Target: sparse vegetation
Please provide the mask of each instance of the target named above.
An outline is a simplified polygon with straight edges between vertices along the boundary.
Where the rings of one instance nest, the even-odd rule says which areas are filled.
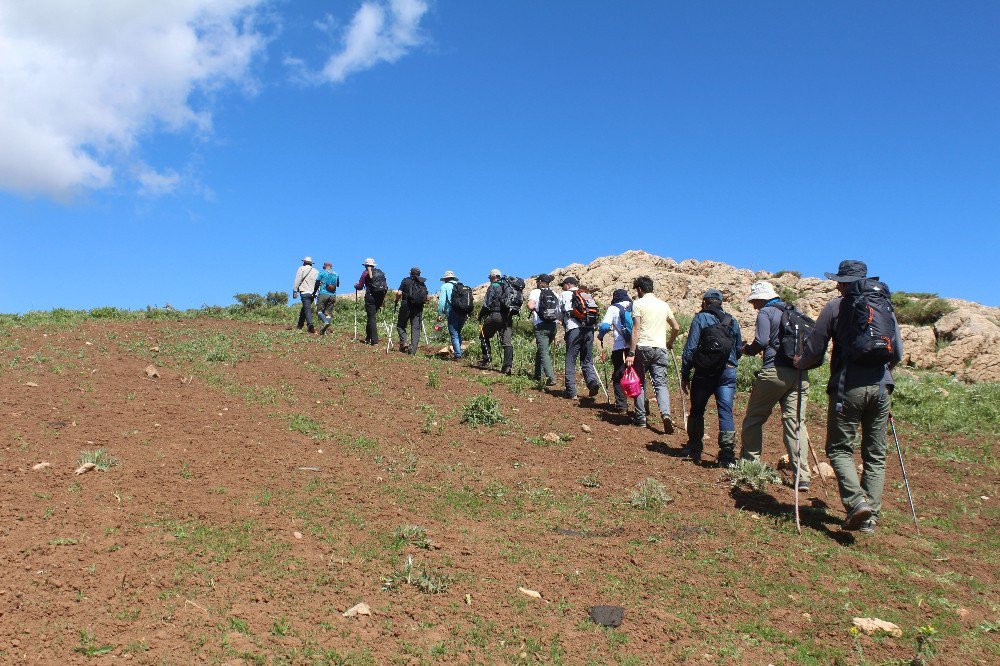
[[[92,463],[98,471],[106,472],[112,467],[118,465],[118,460],[110,455],[105,448],[101,448],[94,450],[83,450],[77,462],[78,467],[88,463]]]
[[[405,584],[412,585],[422,592],[429,594],[437,594],[446,592],[451,585],[451,577],[439,573],[435,571],[415,566],[412,555],[407,557],[402,567],[383,579],[382,590],[387,591],[397,589]]]
[[[673,498],[668,494],[664,485],[658,480],[651,478],[647,478],[637,485],[637,489],[632,491],[629,502],[632,507],[640,509],[647,509],[658,508],[673,501]]]
[[[506,418],[501,412],[498,398],[490,394],[482,394],[466,402],[462,410],[461,422],[474,426],[491,426],[508,422]]]
[[[801,278],[802,276],[801,272],[796,270],[780,270],[774,274],[774,278],[779,278],[785,275],[791,275],[797,278]]]
[[[763,491],[768,485],[781,484],[781,478],[777,471],[767,465],[762,461],[751,461],[739,459],[732,467],[726,470],[726,474],[733,488],[742,488],[754,491]]]
[[[399,527],[395,530],[393,542],[394,546],[398,548],[407,545],[411,545],[418,548],[427,549],[431,549],[431,543],[427,537],[426,530],[422,527],[415,525],[404,525]]]
[[[928,326],[933,324],[940,318],[954,310],[953,306],[943,299],[932,293],[896,291],[891,297],[897,320],[900,324],[907,324],[919,326]]]

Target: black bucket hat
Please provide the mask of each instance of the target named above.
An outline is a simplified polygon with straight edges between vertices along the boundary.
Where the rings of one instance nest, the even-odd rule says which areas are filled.
[[[857,260],[844,260],[839,263],[837,274],[826,272],[823,274],[830,280],[842,283],[854,282],[863,279],[867,278],[867,267],[864,262]]]
[[[614,304],[622,302],[631,300],[628,294],[627,290],[620,288],[614,290],[612,297],[612,303]]]
[[[554,277],[550,274],[544,273],[539,274],[535,277],[537,281],[549,284],[553,281]]]

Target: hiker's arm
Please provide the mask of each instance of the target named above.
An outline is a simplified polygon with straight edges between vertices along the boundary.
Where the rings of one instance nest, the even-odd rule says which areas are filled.
[[[752,342],[744,346],[743,353],[749,356],[753,356],[759,353],[769,345],[770,341],[770,320],[762,308],[757,314],[755,336]]]
[[[667,348],[672,350],[677,337],[680,331],[680,327],[672,313],[667,319],[667,322],[671,330],[667,342]]]
[[[681,377],[684,382],[689,382],[692,369],[691,362],[694,352],[698,345],[703,324],[703,318],[696,314],[691,323],[687,339],[681,355],[682,359]]]
[[[888,365],[890,371],[894,369],[902,360],[904,352],[903,345],[898,324],[894,315],[892,315],[893,319],[894,329],[892,344],[894,350],[892,359]]]
[[[641,333],[642,319],[640,315],[633,310],[633,328],[628,352],[626,353],[625,362],[626,366],[632,366],[634,362],[634,359],[637,347],[637,343]]]
[[[355,291],[359,291],[365,288],[366,286],[368,275],[367,269],[362,272],[362,273],[357,283],[354,284]]]
[[[804,341],[802,352],[794,360],[794,366],[798,369],[807,369],[813,367],[817,367],[822,364],[823,357],[833,332],[833,323],[834,317],[839,307],[839,301],[830,301],[823,309],[811,333]]]

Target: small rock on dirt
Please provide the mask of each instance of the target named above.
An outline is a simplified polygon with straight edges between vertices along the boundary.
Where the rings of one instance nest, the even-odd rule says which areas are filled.
[[[36,383],[34,382],[25,382],[25,384],[24,385],[28,387],[36,387],[40,386]]]
[[[151,379],[158,378],[160,375],[156,366],[151,364],[146,367],[144,371],[146,376]]]
[[[781,470],[787,470],[792,469],[789,456],[787,454],[781,456],[778,460],[776,464],[776,469]]]
[[[608,627],[619,627],[623,621],[624,613],[624,608],[618,606],[606,605],[598,605],[590,608],[588,612],[590,619],[597,624]]]
[[[32,466],[32,470],[38,471],[47,468],[52,464],[46,461],[42,461]]]
[[[75,474],[80,475],[91,471],[97,468],[94,462],[88,462],[81,465],[75,470]]]
[[[537,591],[522,587],[518,587],[518,592],[526,596],[537,599],[542,599],[542,595]]]
[[[835,473],[831,465],[825,462],[820,462],[818,466],[818,472],[822,479],[835,479]]]
[[[303,534],[302,533],[298,531],[294,531],[293,534],[293,536],[297,539],[301,539],[303,538]]]
[[[581,428],[584,432],[588,433],[592,432],[592,430],[590,426],[586,424],[581,424]]]
[[[370,616],[372,614],[369,606],[365,603],[361,602],[345,611],[342,615],[345,617],[354,617],[362,615]]]
[[[853,625],[868,635],[872,635],[879,632],[883,632],[897,638],[902,637],[902,631],[898,625],[876,618],[867,618],[855,617],[852,621]]]
[[[560,437],[557,433],[553,432],[547,432],[542,438],[544,441],[552,443],[558,443],[561,441]]]

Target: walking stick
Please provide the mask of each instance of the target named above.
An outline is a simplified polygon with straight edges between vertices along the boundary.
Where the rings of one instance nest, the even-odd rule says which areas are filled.
[[[355,290],[354,309],[354,342],[358,342],[358,292],[359,291]]]
[[[909,485],[899,442],[896,431],[892,414],[890,410],[889,420],[901,467],[904,484],[909,502],[914,523],[917,534],[919,534],[919,524]]]
[[[798,383],[797,406],[796,440],[794,488],[794,497],[795,519],[797,533],[801,536],[801,529],[799,499],[799,488],[801,461],[801,434],[802,382],[802,371],[799,369],[797,383]],[[799,329],[796,324],[796,331]]]
[[[392,346],[392,334],[390,325],[385,316],[385,312],[383,310],[383,323],[386,329],[387,339],[386,354],[388,354]]]
[[[680,397],[682,412],[682,423],[680,428],[686,432],[687,430],[687,415],[684,398],[684,393],[681,389],[681,381],[679,368],[674,350],[670,348],[670,353],[675,372],[676,380],[678,384],[678,389]],[[647,415],[648,413],[648,405],[647,407]]]
[[[604,343],[602,337],[601,342],[601,360],[604,373],[605,384],[603,386],[606,396],[608,404],[611,404],[611,399],[608,390],[605,386],[610,384],[610,382],[607,370],[606,355]]]
[[[421,326],[424,338],[425,344],[425,345],[429,346],[429,341],[428,336],[426,331],[426,327],[422,317],[421,318]]]

